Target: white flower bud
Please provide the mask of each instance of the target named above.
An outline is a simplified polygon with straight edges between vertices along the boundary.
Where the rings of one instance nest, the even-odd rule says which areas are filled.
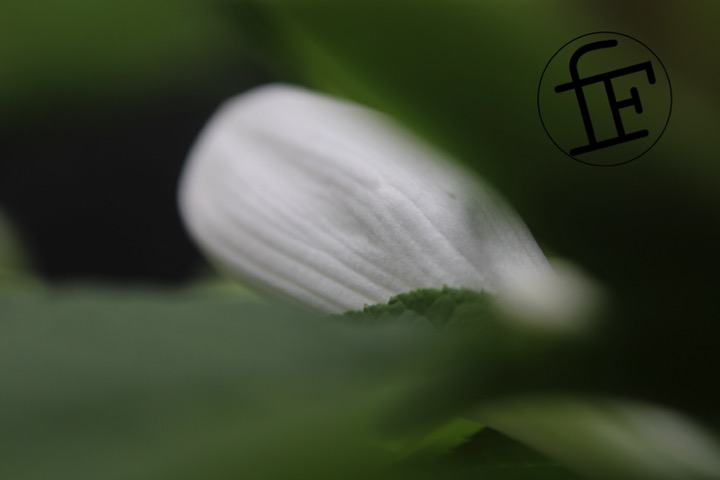
[[[191,233],[207,253],[235,275],[259,287],[282,293],[323,310],[337,312],[387,301],[391,296],[418,288],[463,287],[499,293],[529,275],[549,273],[547,261],[519,217],[487,185],[405,131],[387,117],[362,107],[290,86],[276,85],[259,88],[229,100],[204,129],[191,153],[181,183],[180,208]]]

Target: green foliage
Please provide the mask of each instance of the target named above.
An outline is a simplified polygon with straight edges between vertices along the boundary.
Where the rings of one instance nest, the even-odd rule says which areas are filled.
[[[256,479],[313,478],[441,479],[576,479],[565,465],[591,472],[633,472],[632,479],[651,479],[661,461],[648,470],[642,463],[662,458],[664,449],[676,445],[649,426],[641,434],[633,433],[633,417],[655,419],[652,409],[624,408],[626,419],[618,421],[615,410],[593,408],[591,403],[573,400],[533,399],[533,380],[548,364],[554,346],[497,314],[491,296],[466,290],[420,290],[395,297],[386,305],[368,306],[361,312],[329,317],[281,304],[269,305],[230,290],[209,288],[178,291],[68,288],[58,289],[0,289],[0,477],[24,480],[251,478]],[[606,424],[648,445],[639,461],[627,454],[621,463],[613,464],[612,443],[596,427]],[[488,426],[496,423],[531,446],[524,446],[465,418],[476,418]],[[688,458],[687,467],[677,462],[671,478],[715,478],[682,475],[704,465]],[[516,400],[504,401],[511,385]],[[572,438],[595,432],[582,443]]]
[[[349,322],[279,305],[269,305],[212,289],[180,291],[115,290],[82,287],[57,290],[5,290],[0,292],[0,375],[1,477],[20,480],[122,478],[148,479],[217,478],[464,478],[465,470],[483,468],[486,456],[471,464],[456,465],[452,448],[480,427],[472,421],[457,421],[453,410],[430,418],[422,408],[411,414],[415,392],[441,372],[431,368],[440,340],[451,341],[435,329],[419,328],[397,309],[400,302],[417,318],[435,325],[455,325],[463,305],[481,309],[487,301],[485,295],[463,290],[421,291],[402,295],[389,306],[367,307],[366,312],[387,311],[370,322],[357,322],[359,315],[348,315]],[[408,428],[397,428],[395,417],[403,410]],[[422,402],[433,403],[435,398],[426,395]],[[528,450],[528,459],[538,455]]]
[[[446,458],[442,459],[439,463],[455,474],[462,474],[464,478],[490,478],[496,480],[519,480],[532,478],[546,480],[576,480],[583,478],[572,472],[560,463],[545,456],[508,437],[493,429],[486,428],[470,437],[467,442],[457,448]]]
[[[399,364],[419,346],[411,331],[359,332],[322,320],[313,314],[283,307],[274,307],[210,293],[178,292],[109,291],[93,289],[0,293],[0,402],[1,477],[14,479],[179,478],[306,478],[343,475],[351,464],[358,472],[376,469],[390,458],[374,431],[373,418],[392,394],[393,378],[378,367]]]
[[[523,398],[538,391],[629,392],[682,407],[718,426],[717,397],[706,387],[716,375],[717,300],[718,231],[710,219],[718,218],[717,66],[706,60],[718,57],[712,1],[648,9],[640,2],[610,2],[603,8],[567,1],[505,3],[485,2],[267,0],[241,3],[236,30],[205,2],[156,0],[112,5],[90,0],[37,3],[14,0],[3,5],[0,51],[2,123],[34,118],[37,106],[99,104],[143,92],[152,95],[203,83],[197,79],[237,55],[237,38],[254,34],[284,77],[363,102],[394,116],[490,179],[519,209],[541,242],[583,264],[614,288],[623,309],[595,357],[514,325],[495,310],[490,296],[465,290],[416,291],[394,297],[390,302],[329,319],[312,312],[209,291],[106,290],[92,287],[22,290],[5,285],[0,292],[0,477],[16,480],[294,478],[570,478],[563,466],[527,447],[471,422],[458,424],[456,419],[507,395]],[[543,134],[533,105],[536,83],[549,54],[571,37],[611,25],[645,40],[666,63],[677,99],[669,130],[653,152],[627,168],[598,173],[561,156]],[[522,403],[522,414],[501,401],[499,416],[526,434],[529,422],[536,422],[530,438],[590,470],[609,449],[580,442],[583,421],[606,433],[613,418],[572,400],[565,403],[550,400],[543,411],[534,400]],[[649,460],[627,464],[637,478],[652,478],[672,444],[664,436]],[[0,269],[17,259],[5,245],[0,245]],[[563,445],[583,444],[581,459]]]
[[[219,14],[202,2],[161,0],[114,2],[99,2],[95,0],[63,0],[48,2],[5,0],[2,5],[0,19],[0,72],[3,82],[0,92],[0,123],[12,125],[20,120],[38,121],[30,115],[49,105],[70,108],[97,108],[96,101],[107,107],[117,102],[139,95],[164,96],[200,83],[222,63],[237,58],[237,35]]]
[[[451,289],[444,286],[441,290],[427,289],[420,289],[393,297],[385,304],[365,306],[362,311],[345,312],[342,316],[353,321],[386,323],[394,321],[399,321],[430,325],[437,328],[462,322],[481,323],[487,314],[491,304],[491,298],[488,294],[467,289]]]
[[[18,281],[28,267],[24,252],[21,243],[17,237],[17,233],[3,212],[0,209],[0,286],[13,281]]]

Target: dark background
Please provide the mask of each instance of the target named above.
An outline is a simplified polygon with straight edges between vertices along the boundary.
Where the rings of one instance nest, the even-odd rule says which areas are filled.
[[[202,258],[188,239],[179,217],[176,202],[176,189],[179,175],[190,146],[203,124],[222,100],[260,81],[262,77],[259,72],[242,71],[232,76],[233,81],[209,92],[195,90],[157,98],[137,98],[120,105],[99,104],[94,108],[68,106],[63,108],[39,107],[32,119],[5,128],[0,138],[0,203],[16,226],[37,273],[52,280],[85,279],[156,282],[184,282],[198,272]]]
[[[182,227],[176,205],[176,185],[184,160],[196,135],[217,106],[228,97],[270,79],[261,66],[250,58],[248,45],[229,16],[219,5],[153,1],[108,5],[90,0],[60,2],[3,2],[0,14],[0,207],[13,225],[31,271],[49,280],[170,283],[186,282],[200,272],[203,261]]]

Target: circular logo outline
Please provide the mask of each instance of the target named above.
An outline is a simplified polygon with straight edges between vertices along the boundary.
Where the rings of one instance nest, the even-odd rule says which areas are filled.
[[[597,31],[581,35],[570,40],[564,44],[553,54],[544,67],[538,83],[536,98],[537,109],[541,124],[546,134],[553,144],[564,154],[574,160],[587,166],[600,167],[613,167],[625,165],[634,161],[644,155],[656,145],[667,129],[672,114],[673,102],[673,92],[670,77],[665,66],[656,53],[644,43],[629,35],[612,31]],[[660,65],[667,80],[669,93],[669,107],[666,120],[662,129],[655,139],[644,151],[632,158],[618,163],[608,164],[599,164],[586,161],[573,156],[558,144],[550,133],[543,119],[540,97],[543,83],[543,79],[550,65],[557,56],[571,44],[584,37],[598,34],[615,35],[627,38],[637,43],[650,52]]]

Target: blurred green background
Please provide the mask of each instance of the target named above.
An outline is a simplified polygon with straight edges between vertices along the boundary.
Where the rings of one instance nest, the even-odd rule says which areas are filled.
[[[253,323],[290,314],[260,308],[242,292],[228,287],[196,287],[210,275],[182,228],[175,204],[176,182],[186,154],[197,132],[223,98],[272,80],[292,82],[358,101],[387,113],[480,173],[512,202],[547,253],[572,260],[605,287],[612,304],[596,356],[552,381],[564,389],[627,395],[680,409],[710,427],[720,427],[717,392],[720,272],[720,171],[717,136],[720,125],[720,47],[716,31],[720,8],[716,1],[545,1],[275,0],[249,1],[133,0],[116,4],[94,0],[4,1],[0,9],[0,313],[3,323],[4,401],[3,442],[53,451],[66,435],[96,443],[69,430],[81,427],[43,423],[43,414],[56,421],[87,407],[99,410],[84,419],[97,427],[92,432],[115,432],[145,422],[133,413],[107,416],[106,402],[127,395],[131,406],[153,401],[172,409],[194,408],[173,399],[186,391],[162,390],[134,378],[158,357],[185,359],[196,341],[216,342],[225,335],[246,335],[216,325],[234,316]],[[667,131],[652,150],[633,163],[615,168],[593,168],[568,159],[545,135],[536,110],[537,85],[546,62],[559,47],[583,33],[613,30],[641,39],[663,61],[673,86],[673,111]],[[181,478],[179,472],[140,469],[101,475],[103,457],[88,453],[99,470],[64,468],[88,446],[69,443],[49,467],[71,478]],[[197,382],[230,389],[233,381],[199,360],[164,368],[198,369]],[[66,478],[32,470],[34,454],[6,449],[18,467],[4,478]],[[87,333],[90,323],[101,340],[145,352],[129,364],[124,349],[88,351],[74,364],[74,354],[98,340]],[[222,365],[243,365],[245,343],[209,349]],[[160,459],[197,451],[198,446],[169,444],[159,437]],[[256,372],[291,396],[298,391],[264,366],[263,355]],[[30,386],[67,373],[81,385],[33,390]],[[98,387],[96,376],[83,376],[78,365],[96,363],[94,373],[121,386],[116,391]],[[175,330],[178,315],[186,339],[167,347],[157,329]],[[261,334],[269,352],[284,352],[290,342],[274,344],[275,332]],[[107,317],[129,331],[120,337],[96,325]],[[129,444],[111,434],[101,442],[118,442],[112,464],[117,465]],[[158,351],[147,344],[143,320],[152,323]],[[147,296],[170,307],[153,310],[142,303]],[[218,478],[224,478],[228,459],[220,452]],[[338,455],[349,465],[363,464],[366,458]],[[329,421],[326,440],[340,435]],[[356,365],[338,352],[338,365]],[[282,434],[314,428],[302,423]],[[233,391],[208,397],[234,400]],[[323,332],[305,346],[323,344]],[[182,309],[188,295],[201,298]],[[178,375],[177,386],[196,377]],[[213,411],[199,396],[200,411]],[[170,424],[187,413],[168,414]],[[214,331],[211,341],[195,335]],[[113,285],[109,295],[96,284]],[[75,397],[54,398],[71,389]],[[266,477],[290,478],[274,471]],[[355,391],[344,384],[337,392]],[[9,392],[27,392],[15,399]]]

